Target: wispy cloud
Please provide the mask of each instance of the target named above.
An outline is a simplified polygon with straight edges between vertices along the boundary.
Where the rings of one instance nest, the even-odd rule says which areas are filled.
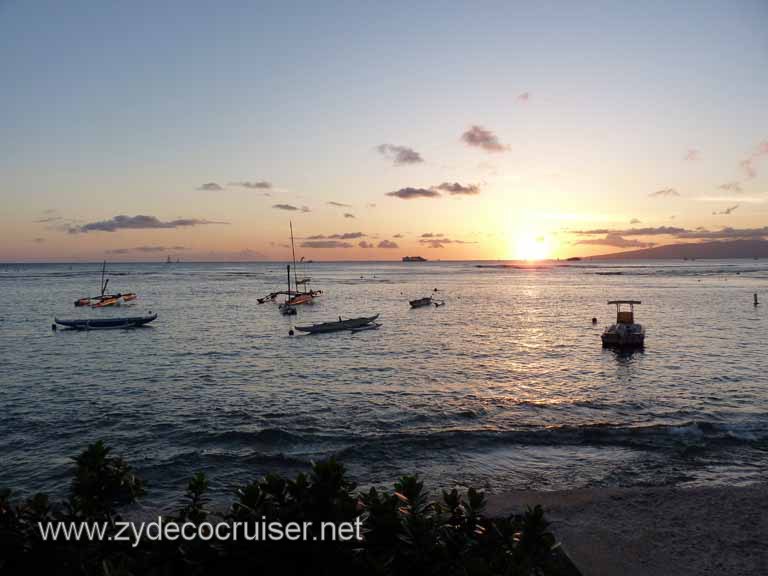
[[[403,235],[398,233],[393,236],[395,238],[399,238],[397,239],[403,238]]]
[[[488,152],[501,152],[507,150],[507,146],[501,144],[495,133],[478,125],[474,125],[462,134],[461,138],[467,145],[480,148]]]
[[[711,230],[701,227],[694,229],[688,229],[677,227],[662,226],[649,228],[634,228],[622,230],[599,229],[576,231],[571,231],[571,234],[585,236],[595,235],[616,236],[643,236],[666,235],[677,239],[700,240],[758,239],[762,239],[768,236],[768,226],[757,228],[737,228],[727,227],[717,230]],[[578,241],[577,243],[594,243]]]
[[[399,248],[398,244],[392,241],[388,240],[384,240],[380,241],[377,246],[378,248],[383,249],[395,249]]]
[[[375,147],[378,152],[392,161],[394,165],[405,165],[421,163],[423,162],[422,156],[416,151],[409,147],[398,145],[386,144],[382,144]]]
[[[673,188],[664,188],[666,189],[661,189],[654,192],[648,194],[649,197],[676,197],[680,196],[679,192]]]
[[[463,185],[457,182],[444,182],[434,187],[435,189],[447,192],[451,195],[476,195],[480,193],[480,189],[479,186],[473,184]]]
[[[742,193],[742,188],[740,183],[735,181],[731,181],[720,185],[718,188],[727,192],[736,193]]]
[[[45,238],[39,237],[35,238],[32,241],[37,244],[45,243]]]
[[[747,179],[754,179],[757,175],[757,170],[755,164],[758,159],[768,155],[768,140],[761,141],[749,156],[743,160],[739,164]]]
[[[242,188],[262,190],[268,190],[272,188],[272,184],[270,182],[262,180],[257,181],[246,181],[230,182],[228,186],[242,187]]]
[[[143,215],[130,216],[124,215],[119,215],[107,220],[89,223],[79,226],[72,226],[67,231],[72,234],[99,231],[112,232],[123,229],[168,229],[213,224],[229,224],[226,222],[219,222],[200,219],[178,219],[164,222],[153,216]]]
[[[215,182],[207,182],[198,187],[197,190],[206,191],[219,191],[224,190],[222,186]]]
[[[700,150],[693,148],[688,149],[683,158],[684,161],[692,162],[697,161],[700,157]]]
[[[442,233],[433,233],[429,232],[431,233],[425,233],[421,234],[420,238],[437,238],[442,237],[445,235]]]
[[[329,201],[325,204],[336,207],[351,208],[351,205],[334,201]]]
[[[584,239],[574,242],[574,244],[589,245],[600,245],[623,248],[628,248],[632,247],[637,248],[648,248],[654,246],[655,244],[651,242],[645,242],[635,239],[627,239],[618,234],[608,234],[602,238],[596,238]]]
[[[304,241],[301,245],[301,247],[315,249],[323,249],[346,248],[350,248],[354,246],[350,243],[337,240],[310,240]]]
[[[529,92],[524,92],[520,94],[519,94],[516,99],[518,103],[528,103],[530,99],[531,96]]]
[[[740,206],[737,203],[736,205],[726,208],[722,211],[718,212],[716,211],[712,212],[712,215],[729,215]]]
[[[407,187],[395,191],[389,192],[385,195],[404,199],[427,198],[433,198],[440,197],[440,193],[432,189]]]
[[[364,240],[358,243],[358,245],[360,248],[367,249],[373,248],[375,246],[373,244]]]
[[[276,204],[272,206],[275,209],[287,211],[291,211],[310,212],[310,210],[307,206],[303,206],[299,207],[289,204]]]
[[[443,248],[447,244],[474,244],[475,242],[456,240],[444,237],[442,234],[430,236],[421,235],[423,236],[418,242],[427,246],[427,247],[436,249]]]
[[[632,225],[636,224],[640,224],[641,222],[640,220],[636,218],[632,218],[629,223]]]
[[[146,246],[139,246],[131,248],[122,248],[106,250],[105,254],[118,254],[141,253],[149,253],[172,252],[187,250],[184,246],[174,246],[170,247],[162,246],[148,245]]]
[[[345,213],[343,214],[344,218],[350,219],[354,219],[355,217],[355,215],[351,213]]]
[[[314,235],[307,237],[307,240],[316,240],[333,239],[348,240],[362,238],[367,236],[367,234],[360,232],[347,232],[345,233],[337,233],[330,235]]]

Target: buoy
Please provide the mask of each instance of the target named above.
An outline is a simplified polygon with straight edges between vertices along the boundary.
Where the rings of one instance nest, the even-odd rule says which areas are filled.
[[[57,329],[57,325],[54,323],[52,323],[51,326],[52,331],[56,331]]]
[[[597,323],[597,319],[598,318],[594,317],[592,319],[592,324],[596,324]]]
[[[293,329],[290,329],[289,332],[289,336],[293,336],[294,334],[294,333]]]
[[[754,295],[754,306],[758,306],[759,305],[758,296],[756,292]]]

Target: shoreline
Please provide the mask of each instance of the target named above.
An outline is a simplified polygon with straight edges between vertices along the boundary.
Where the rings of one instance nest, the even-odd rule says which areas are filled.
[[[598,576],[663,574],[667,576],[682,576],[726,574],[754,576],[768,573],[768,481],[740,487],[707,487],[685,488],[667,487],[587,488],[549,492],[524,490],[488,495],[488,516],[505,516],[537,504],[542,506],[551,529],[566,554],[584,576]]]

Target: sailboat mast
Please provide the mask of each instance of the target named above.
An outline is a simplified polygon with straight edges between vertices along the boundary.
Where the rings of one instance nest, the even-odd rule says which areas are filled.
[[[296,263],[295,252],[294,239],[292,227],[292,221],[289,221],[291,239],[292,255],[294,270],[294,281],[296,288],[296,292],[298,295],[298,286],[296,272]],[[289,276],[289,293],[290,291],[290,274]]]
[[[105,291],[104,281],[105,271],[106,261],[103,261],[102,273],[101,275],[100,290],[101,296],[103,296]]]

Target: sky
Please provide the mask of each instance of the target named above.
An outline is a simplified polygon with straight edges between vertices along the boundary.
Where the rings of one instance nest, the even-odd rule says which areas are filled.
[[[297,254],[313,260],[388,260],[416,254],[431,259],[529,259],[595,255],[678,242],[768,237],[768,8],[766,0],[721,1],[449,2],[57,2],[0,0],[0,261],[185,260],[287,260],[290,222],[294,225]]]

